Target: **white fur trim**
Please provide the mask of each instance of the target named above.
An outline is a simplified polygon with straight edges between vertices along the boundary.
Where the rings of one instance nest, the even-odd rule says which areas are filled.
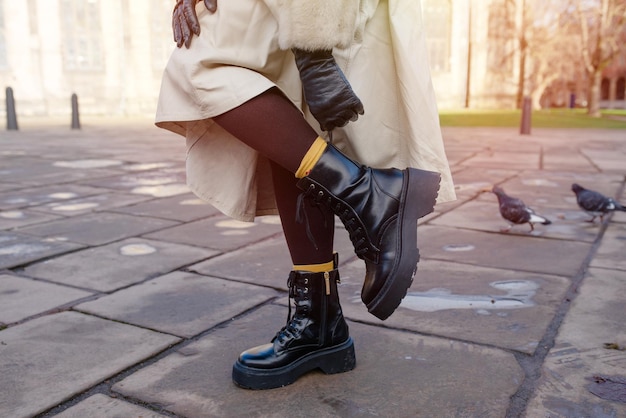
[[[308,50],[331,49],[335,47],[347,47],[352,41],[356,27],[356,23],[360,0],[265,0],[273,11],[279,23],[279,46],[283,49],[297,48]]]

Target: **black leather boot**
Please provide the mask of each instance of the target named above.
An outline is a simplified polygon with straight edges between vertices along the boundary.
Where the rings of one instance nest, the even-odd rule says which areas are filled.
[[[338,270],[325,273],[291,272],[288,281],[289,295],[295,304],[295,313],[291,316],[291,300],[287,324],[276,334],[271,343],[253,348],[243,352],[233,366],[232,378],[237,385],[250,389],[269,389],[289,385],[305,373],[318,368],[327,374],[341,373],[351,370],[355,367],[355,357],[353,340],[349,336],[348,327],[342,313],[337,290]]]
[[[383,320],[390,316],[398,306],[411,284],[419,261],[419,251],[417,247],[417,219],[433,211],[439,188],[440,174],[433,172],[409,168],[404,170],[394,169],[375,169],[357,164],[344,155],[329,143],[321,157],[309,174],[298,182],[298,186],[319,203],[327,205],[342,221],[348,231],[356,254],[366,262],[366,274],[361,296],[370,313]]]

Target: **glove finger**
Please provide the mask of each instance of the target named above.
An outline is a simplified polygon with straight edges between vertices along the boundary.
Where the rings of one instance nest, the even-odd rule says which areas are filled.
[[[192,34],[186,20],[185,20],[184,16],[180,16],[179,18],[184,44],[188,49],[191,41],[192,35]]]
[[[359,115],[355,112],[352,110],[347,109],[341,113],[336,119],[334,119],[332,123],[333,127],[342,127],[346,126],[349,122],[353,122],[357,120]]]
[[[356,112],[360,115],[363,115],[364,113],[364,107],[361,101],[359,99],[359,102],[356,108]]]
[[[199,35],[200,31],[200,27],[195,10],[194,4],[186,0],[183,4],[183,14],[188,25],[188,26],[194,34]]]
[[[214,13],[217,9],[217,0],[204,0],[204,3],[207,9],[212,13]]]
[[[176,8],[173,13],[172,20],[172,27],[174,39],[177,45],[177,47],[181,47],[183,43],[183,38],[179,20],[179,18]]]

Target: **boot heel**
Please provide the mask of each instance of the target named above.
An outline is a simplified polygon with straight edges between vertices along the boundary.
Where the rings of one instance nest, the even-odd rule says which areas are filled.
[[[415,198],[414,209],[418,219],[433,212],[440,185],[441,175],[438,173],[413,168],[409,168],[407,174],[409,180],[407,198],[407,205],[409,205],[408,199]]]
[[[346,372],[355,368],[356,362],[353,339],[350,336],[347,341],[335,349],[336,351],[324,358],[322,362],[319,364],[319,368],[326,374],[333,374]]]

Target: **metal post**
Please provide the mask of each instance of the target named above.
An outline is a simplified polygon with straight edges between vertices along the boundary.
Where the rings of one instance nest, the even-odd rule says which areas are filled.
[[[12,88],[7,86],[6,91],[6,108],[7,122],[6,126],[7,130],[18,130],[17,115],[16,116],[15,102]]]
[[[531,130],[531,119],[532,105],[530,97],[525,96],[523,100],[520,133],[524,135],[529,135]]]
[[[81,129],[79,118],[78,99],[76,94],[74,93],[71,97],[72,116],[71,125],[71,129]]]

